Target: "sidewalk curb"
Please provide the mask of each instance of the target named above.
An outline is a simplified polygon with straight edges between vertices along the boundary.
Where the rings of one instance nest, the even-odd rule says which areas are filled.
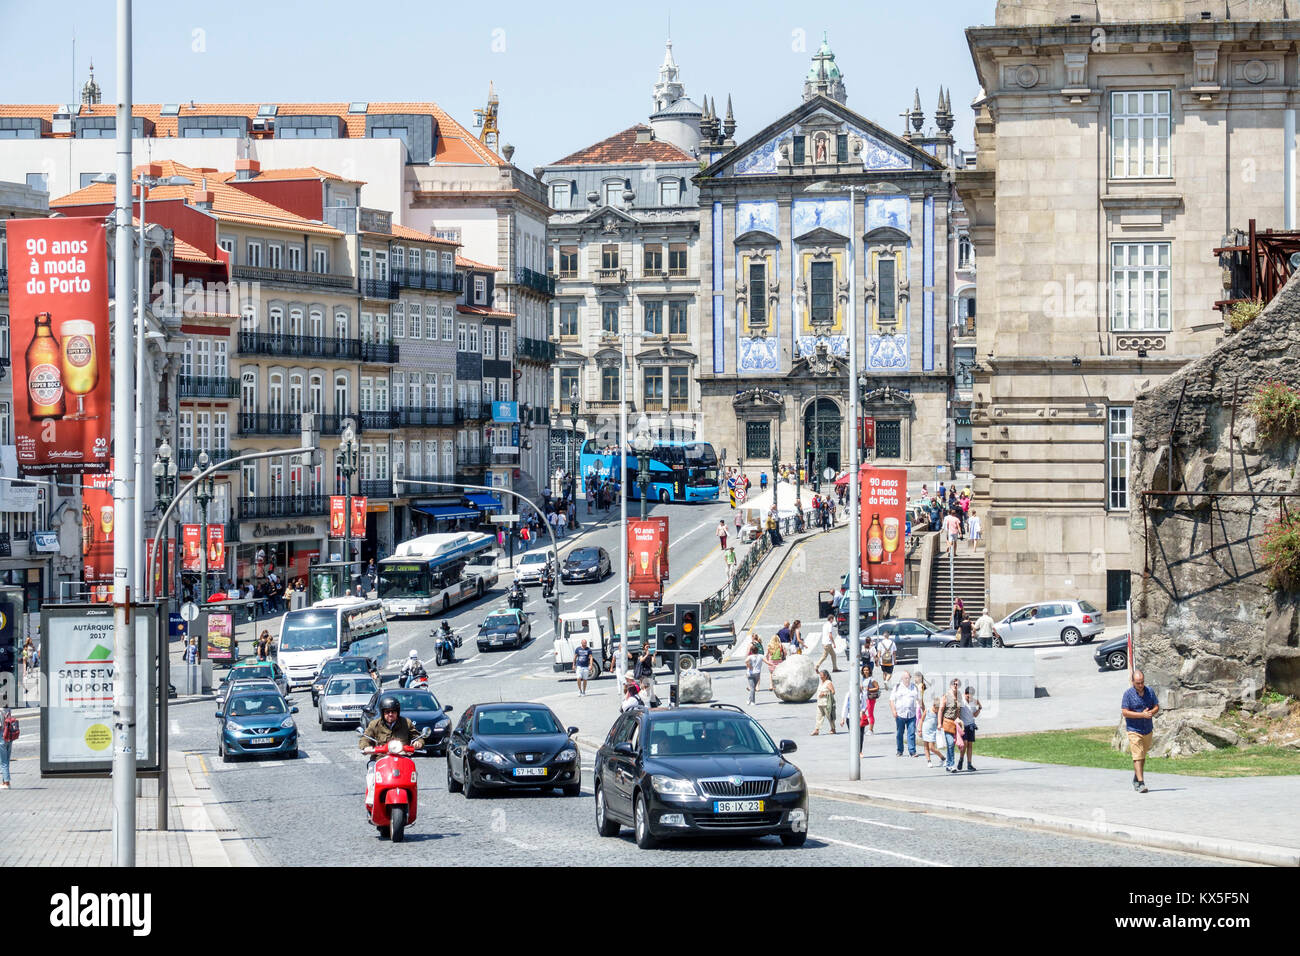
[[[1283,847],[1208,838],[1188,834],[1115,824],[1091,823],[1029,812],[1020,812],[996,808],[972,807],[954,803],[865,791],[860,791],[809,783],[809,794],[908,811],[933,813],[986,823],[1006,824],[1151,848],[1171,850],[1269,866],[1300,867],[1300,848]]]
[[[238,833],[221,807],[209,800],[211,785],[200,786],[194,777],[194,765],[191,760],[202,761],[202,754],[188,753],[173,753],[172,766],[176,768],[171,774],[173,785],[173,801],[180,803],[182,795],[189,799],[178,807],[188,830],[187,839],[194,865],[236,867],[257,867],[259,863],[246,842],[251,839]]]

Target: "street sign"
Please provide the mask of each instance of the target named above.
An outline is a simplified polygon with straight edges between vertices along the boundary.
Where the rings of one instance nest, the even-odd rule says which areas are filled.
[[[197,619],[199,612],[198,606],[193,602],[185,602],[181,608],[181,615],[186,621],[191,622]]]
[[[493,523],[508,524],[518,522],[521,517],[517,514],[508,514],[506,515],[493,515],[489,516],[489,520]]]
[[[823,479],[827,481],[832,481],[835,477],[835,473],[834,469],[827,467],[822,474]]]

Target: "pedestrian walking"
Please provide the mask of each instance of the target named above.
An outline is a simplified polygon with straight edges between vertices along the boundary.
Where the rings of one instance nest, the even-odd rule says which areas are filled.
[[[638,657],[634,675],[642,689],[647,708],[652,708],[656,705],[653,689],[653,676],[654,654],[648,640],[644,642],[643,653]]]
[[[268,649],[270,640],[269,631],[264,629],[259,636],[255,645],[256,655],[259,662],[266,662],[268,655]]]
[[[762,471],[760,474],[760,491],[765,491],[767,487],[768,482],[767,473]]]
[[[887,629],[881,632],[878,640],[874,641],[873,649],[876,663],[880,666],[884,683],[888,686],[891,681],[896,660],[897,646],[892,636],[892,630]]]
[[[33,646],[31,638],[27,636],[21,650],[20,655],[22,666],[22,675],[24,682],[29,681],[34,676],[35,670],[33,666],[33,661],[35,657],[35,650]]]
[[[961,705],[961,727],[964,746],[958,760],[957,767],[958,772],[962,770],[964,761],[969,772],[977,771],[972,761],[977,728],[976,719],[982,711],[982,704],[975,695],[975,690],[973,686],[968,685],[965,689]]]
[[[594,656],[586,638],[582,638],[579,648],[574,650],[574,663],[579,695],[586,696],[587,684],[590,678],[592,660]]]
[[[874,713],[876,703],[881,693],[881,684],[872,677],[870,672],[865,665],[863,669],[866,676],[864,688],[865,710],[863,727],[869,734],[874,735],[875,720]]]
[[[963,598],[957,597],[954,603],[951,618],[951,626],[955,632],[960,628],[962,622],[965,618],[965,612]]]
[[[802,633],[801,620],[795,619],[790,627],[790,645],[791,649],[794,654],[802,654],[807,647],[802,637]]]
[[[741,530],[743,526],[743,519],[741,511],[737,511],[734,517],[735,535],[737,540],[741,540]]]
[[[748,701],[751,705],[756,703],[756,694],[761,677],[764,662],[764,658],[761,641],[756,633],[751,633],[749,651],[745,660],[746,677],[748,689]]]
[[[768,669],[771,685],[769,689],[774,690],[774,672],[777,666],[786,659],[785,649],[778,635],[773,635],[767,645],[764,661]]]
[[[873,675],[876,663],[872,638],[868,636],[862,639],[862,644],[860,648],[860,662],[865,669],[869,677]]]
[[[968,648],[973,646],[973,623],[968,616],[963,616],[959,626],[960,642],[960,647]]]
[[[955,772],[956,745],[961,717],[960,710],[962,698],[959,679],[953,679],[940,702],[939,719],[946,749],[945,771]]]
[[[996,633],[993,621],[986,606],[975,623],[975,633],[981,648],[988,648],[993,646],[993,639]]]
[[[786,620],[776,634],[781,644],[785,657],[791,656],[793,652],[791,646],[791,630],[790,621]]]
[[[833,611],[822,625],[822,639],[823,651],[815,666],[818,671],[828,655],[831,659],[833,673],[840,670],[837,665],[835,643],[836,639],[835,630],[835,615]]]
[[[943,520],[944,539],[950,559],[955,556],[957,543],[961,530],[961,523],[954,510],[950,510]]]
[[[836,734],[835,721],[835,688],[832,682],[829,672],[823,669],[820,673],[821,682],[818,689],[816,697],[818,708],[818,714],[815,728],[811,735],[819,735],[824,720],[828,723],[831,734]]]
[[[726,525],[723,519],[719,519],[715,532],[716,536],[718,537],[721,551],[725,552],[727,548],[727,537],[728,537]]]
[[[1133,788],[1140,793],[1148,793],[1144,778],[1144,765],[1152,743],[1153,731],[1153,719],[1160,709],[1155,691],[1145,685],[1144,674],[1139,670],[1133,670],[1131,677],[1131,686],[1126,690],[1121,702],[1121,713],[1125,720],[1131,755],[1134,766]]]
[[[921,737],[923,746],[927,761],[927,767],[944,766],[943,756],[938,747],[937,740],[939,713],[939,701],[935,699],[925,711],[925,716],[922,724]]]
[[[197,638],[191,637],[183,649],[182,654],[182,662],[189,665],[198,663],[198,653]]]
[[[979,542],[982,537],[982,528],[980,519],[974,509],[968,510],[967,521],[967,534],[970,544],[970,553],[973,554],[977,553]]]
[[[10,761],[13,747],[19,738],[20,730],[18,720],[13,716],[9,706],[0,706],[0,789],[11,789]]]
[[[901,672],[899,684],[893,688],[890,697],[890,704],[895,723],[896,743],[897,757],[903,756],[905,737],[909,756],[916,757],[916,711],[918,702],[916,688],[912,685],[910,672],[905,670]]]
[[[726,548],[724,556],[728,582],[732,582],[737,566],[737,558],[734,546]]]

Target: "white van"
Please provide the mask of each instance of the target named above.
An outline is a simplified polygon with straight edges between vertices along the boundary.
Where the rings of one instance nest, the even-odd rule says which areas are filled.
[[[388,663],[389,637],[386,619],[381,602],[354,597],[340,597],[323,600],[308,608],[288,612],[283,618],[276,646],[276,658],[285,672],[290,690],[310,686],[324,661],[337,655],[347,654],[372,658],[380,669]]]

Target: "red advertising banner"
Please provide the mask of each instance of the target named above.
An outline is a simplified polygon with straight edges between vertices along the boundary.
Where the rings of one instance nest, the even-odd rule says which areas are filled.
[[[859,417],[859,447],[866,448],[875,448],[875,419],[872,417]]]
[[[182,569],[187,572],[201,572],[201,551],[202,545],[200,524],[184,524],[182,528],[182,541],[183,545],[182,558]]]
[[[364,538],[366,534],[366,519],[367,497],[352,497],[352,510],[351,533],[352,538]]]
[[[12,408],[18,465],[23,474],[67,474],[104,473],[110,471],[111,391],[106,237],[102,218],[57,218],[49,219],[15,219],[7,221],[10,329],[14,397]]]
[[[209,571],[222,571],[225,565],[224,542],[224,525],[218,524],[208,524],[208,553],[207,564]]]
[[[87,585],[91,602],[108,604],[112,599],[114,562],[113,548],[114,506],[111,490],[112,474],[85,475],[82,490],[82,535],[83,581]]]
[[[868,587],[901,590],[904,584],[904,570],[905,556],[903,548],[907,491],[907,473],[905,469],[887,469],[862,466],[859,477],[861,501],[860,524],[860,553],[865,583]]]
[[[668,519],[663,517],[640,520],[629,520],[627,533],[629,601],[661,603],[663,594],[663,583],[668,577]]]
[[[152,554],[153,595],[158,596],[166,596],[165,583],[163,577],[164,556],[163,549],[158,547],[153,538],[148,538],[146,542],[146,562]],[[169,537],[166,543],[166,565],[169,578],[175,572],[175,540]]]
[[[330,496],[330,514],[329,537],[341,539],[345,536],[346,510],[346,496]]]

